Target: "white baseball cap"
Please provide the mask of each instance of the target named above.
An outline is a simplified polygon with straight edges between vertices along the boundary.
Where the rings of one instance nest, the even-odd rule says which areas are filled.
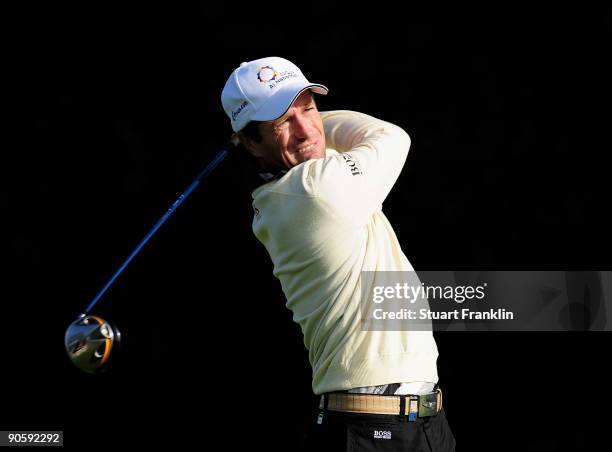
[[[261,121],[271,121],[283,116],[302,92],[309,89],[319,94],[326,95],[329,89],[321,84],[310,83],[296,65],[286,59],[278,57],[268,57],[248,62],[244,62],[232,72],[225,85],[221,95],[222,106],[230,119],[233,131],[238,132],[252,120]]]

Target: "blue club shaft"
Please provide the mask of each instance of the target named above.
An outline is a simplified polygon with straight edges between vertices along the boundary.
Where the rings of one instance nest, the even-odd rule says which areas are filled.
[[[94,306],[123,271],[142,248],[157,231],[162,225],[174,212],[199,184],[228,154],[228,150],[221,150],[189,186],[172,205],[168,210],[138,245],[135,249],[123,263],[106,284],[98,293],[93,300],[87,307],[83,314],[88,314]]]

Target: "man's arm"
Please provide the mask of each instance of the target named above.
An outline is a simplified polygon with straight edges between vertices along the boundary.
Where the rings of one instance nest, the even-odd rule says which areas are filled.
[[[341,154],[312,162],[308,169],[308,175],[314,194],[324,199],[334,210],[339,215],[359,224],[369,221],[371,214],[381,206],[397,179],[405,162],[410,145],[410,138],[400,127],[364,114],[350,111],[321,112],[325,131],[327,147],[334,149]]]

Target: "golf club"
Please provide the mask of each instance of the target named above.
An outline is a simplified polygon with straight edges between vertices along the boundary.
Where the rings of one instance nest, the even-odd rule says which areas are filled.
[[[216,155],[197,177],[172,205],[138,245],[75,321],[68,326],[65,336],[65,347],[71,361],[80,369],[86,372],[94,373],[106,370],[110,361],[111,351],[116,350],[121,342],[121,334],[116,326],[98,316],[89,314],[95,305],[141,249],[197,186],[227,155],[228,151],[223,149]]]

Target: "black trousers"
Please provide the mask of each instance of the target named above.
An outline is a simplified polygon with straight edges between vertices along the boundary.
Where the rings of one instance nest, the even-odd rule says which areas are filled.
[[[436,416],[419,418],[412,422],[408,422],[407,416],[352,413],[320,410],[319,420],[314,427],[305,442],[304,450],[320,452],[326,451],[345,452],[404,452],[454,452],[456,443],[443,410]]]

